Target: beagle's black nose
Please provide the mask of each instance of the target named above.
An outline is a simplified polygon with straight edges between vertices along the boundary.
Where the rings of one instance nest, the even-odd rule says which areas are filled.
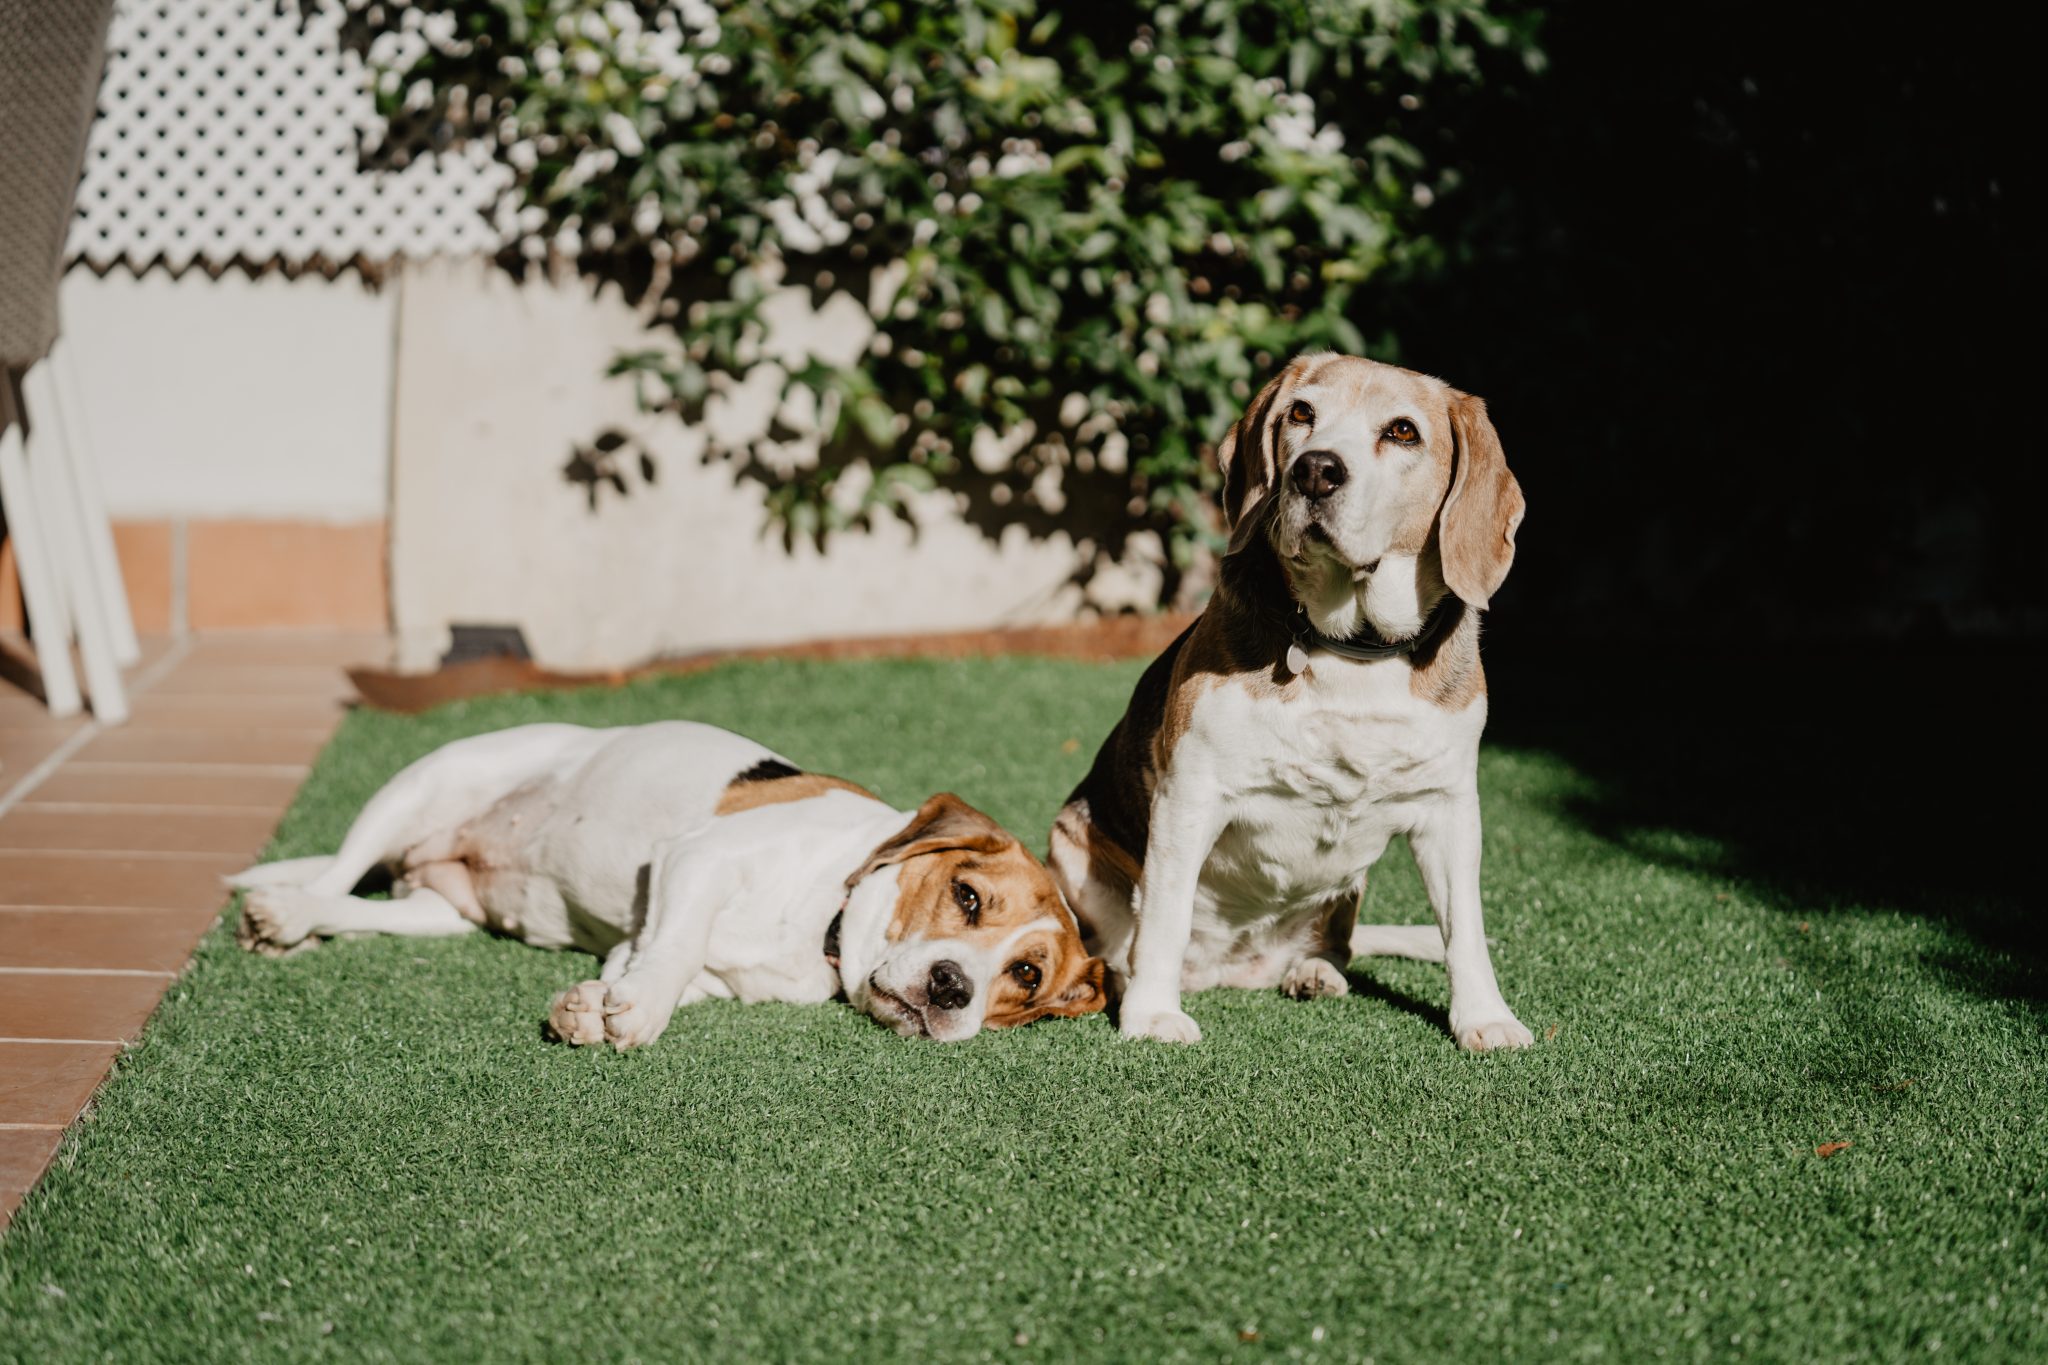
[[[1318,501],[1328,497],[1347,481],[1348,471],[1340,457],[1330,450],[1310,450],[1300,454],[1291,467],[1290,478],[1296,490],[1311,500]]]
[[[948,1011],[960,1009],[971,1002],[973,994],[971,982],[958,964],[949,960],[942,960],[933,964],[930,973],[927,992],[928,1003],[935,1008]]]

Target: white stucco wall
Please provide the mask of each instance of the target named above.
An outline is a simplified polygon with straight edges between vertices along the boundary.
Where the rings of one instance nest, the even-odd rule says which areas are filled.
[[[354,277],[301,277],[70,271],[63,284],[63,324],[112,515],[116,520],[275,519],[345,524],[388,519],[391,614],[401,667],[430,668],[445,650],[451,623],[518,624],[541,661],[564,669],[628,666],[665,654],[823,637],[973,628],[1071,618],[1084,604],[1069,583],[1078,553],[1065,536],[1037,542],[1015,527],[993,542],[961,520],[951,494],[925,494],[914,507],[916,529],[884,516],[873,531],[835,534],[825,554],[806,542],[789,551],[765,518],[762,490],[722,462],[704,462],[702,432],[636,411],[629,385],[603,374],[615,352],[651,341],[625,302],[578,283],[517,282],[473,257],[406,264],[378,291]],[[865,311],[843,297],[815,316],[798,290],[773,300],[769,356],[817,347],[849,360],[866,345]],[[657,460],[651,485],[626,461],[627,494],[601,486],[594,510],[586,489],[563,476],[574,448],[610,426],[632,431]],[[733,433],[765,428],[776,376],[757,368],[745,391],[714,405],[709,419]],[[1098,576],[1089,590],[1098,605],[1152,605],[1158,575],[1143,567]]]
[[[826,555],[803,543],[791,553],[765,524],[760,490],[721,462],[703,463],[701,433],[635,410],[629,384],[602,377],[614,352],[650,341],[630,308],[614,295],[592,300],[587,284],[516,284],[480,261],[442,261],[407,267],[401,286],[391,558],[401,667],[426,667],[444,650],[450,622],[518,623],[541,660],[562,667],[615,666],[712,647],[1066,619],[1080,603],[1068,586],[1076,551],[1064,537],[1036,543],[1015,528],[994,544],[958,518],[950,494],[928,494],[917,507],[918,531],[886,518],[873,532],[836,535]],[[562,473],[574,447],[610,425],[633,431],[656,456],[658,480],[650,485],[628,467],[626,496],[601,487],[596,505]],[[865,317],[850,300],[836,300],[820,320],[792,290],[778,299],[768,353],[811,345],[854,356],[865,343]],[[769,414],[757,391],[711,414],[711,420],[762,430]]]
[[[75,267],[64,278],[60,302],[63,333],[100,466],[110,516],[117,518],[273,518],[355,523],[385,517],[389,499],[393,294],[373,291],[351,273],[338,278],[187,274],[113,272],[103,277]]]

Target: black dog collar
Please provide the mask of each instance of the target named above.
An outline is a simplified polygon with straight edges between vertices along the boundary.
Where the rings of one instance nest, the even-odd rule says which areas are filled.
[[[1290,672],[1299,673],[1307,665],[1307,651],[1319,650],[1357,661],[1374,661],[1409,655],[1424,647],[1446,627],[1456,613],[1456,596],[1447,593],[1415,635],[1405,640],[1388,642],[1367,622],[1352,636],[1340,638],[1326,636],[1309,624],[1304,610],[1297,604],[1290,633],[1294,639],[1287,660]],[[1296,659],[1296,650],[1303,656]]]

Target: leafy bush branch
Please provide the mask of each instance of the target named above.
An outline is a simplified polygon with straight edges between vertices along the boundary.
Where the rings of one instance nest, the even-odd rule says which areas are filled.
[[[503,214],[523,259],[563,261],[625,281],[645,299],[660,340],[617,361],[649,405],[695,418],[716,389],[764,364],[762,308],[775,281],[865,304],[875,331],[863,356],[781,366],[784,410],[809,417],[823,442],[815,467],[775,468],[752,442],[721,450],[771,485],[770,508],[792,533],[823,536],[934,486],[956,490],[980,524],[1075,529],[1112,554],[1133,528],[1159,530],[1184,566],[1208,534],[1206,454],[1268,367],[1306,347],[1367,348],[1357,290],[1374,273],[1437,251],[1423,220],[1451,177],[1428,164],[1408,133],[1425,99],[1465,97],[1488,47],[1538,61],[1531,13],[1482,0],[1219,0],[1182,4],[876,0],[452,0],[446,3],[347,2],[399,139],[485,137],[515,176]]]

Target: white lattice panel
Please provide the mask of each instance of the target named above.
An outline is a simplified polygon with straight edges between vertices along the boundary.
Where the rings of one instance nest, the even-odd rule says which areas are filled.
[[[287,0],[120,0],[67,255],[103,269],[122,263],[139,272],[158,262],[178,273],[197,261],[216,270],[238,261],[251,266],[378,264],[395,257],[496,250],[504,238],[485,215],[511,173],[479,147],[419,157],[399,171],[361,170],[358,140],[376,135],[378,122],[362,63],[340,42],[341,8],[337,0],[305,5]]]

